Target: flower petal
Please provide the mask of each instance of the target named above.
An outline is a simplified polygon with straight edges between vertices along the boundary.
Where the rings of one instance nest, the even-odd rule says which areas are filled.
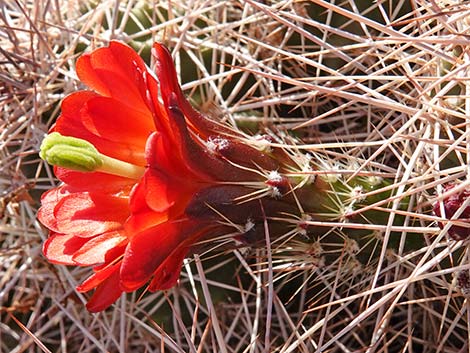
[[[170,189],[171,185],[169,178],[163,174],[153,169],[148,169],[143,179],[143,183],[145,190],[145,199],[147,204],[153,211],[158,212],[163,212],[167,211],[170,207],[174,205],[176,201],[176,198],[180,193]]]
[[[98,49],[90,53],[82,55],[77,61],[76,66],[77,74],[82,82],[100,94],[107,97],[112,97],[137,110],[144,112],[148,110],[146,103],[146,97],[140,93],[146,91],[146,87],[139,87],[145,83],[142,79],[142,75],[146,70],[146,65],[133,49],[123,43],[112,41],[108,47]]]
[[[72,193],[61,198],[54,209],[54,215],[57,221],[57,228],[60,233],[67,233],[82,237],[89,237],[106,232],[119,229],[125,221],[129,214],[127,198],[122,198],[105,194],[93,193]]]
[[[135,180],[119,176],[98,172],[82,172],[70,170],[55,166],[54,171],[55,176],[70,187],[77,191],[99,192],[112,194],[114,193],[129,194],[132,186],[135,184]],[[92,184],[89,180],[93,180]]]
[[[99,97],[94,93],[86,91],[80,91],[67,96],[62,103],[62,112],[55,125],[52,131],[58,132],[65,136],[70,136],[83,139],[91,143],[102,153],[108,156],[122,160],[134,164],[141,165],[145,165],[144,154],[143,155],[146,138],[152,129],[149,127],[153,126],[153,120],[149,112],[143,113],[127,108],[117,119],[119,126],[112,120],[114,115],[101,115],[97,114],[116,114],[115,110],[109,107],[113,105],[114,99]],[[127,136],[123,132],[129,132],[126,123],[126,119],[134,121],[142,126],[137,129],[138,133],[131,133]],[[105,131],[112,132],[109,136],[104,137],[99,133],[103,134],[106,124],[111,126]],[[116,132],[121,129],[122,133]],[[136,127],[131,124],[131,127]]]
[[[42,194],[41,199],[41,206],[38,211],[37,217],[42,224],[46,227],[52,231],[58,232],[57,225],[57,220],[54,214],[54,210],[57,204],[61,198],[65,196],[64,187],[57,187],[46,192]]]
[[[169,289],[175,285],[179,279],[184,259],[188,255],[189,248],[185,247],[179,247],[169,256],[165,260],[156,270],[152,279],[149,285],[149,290],[153,292],[160,290],[165,290]]]
[[[152,275],[159,267],[175,250],[188,247],[184,243],[192,243],[200,234],[201,226],[191,221],[185,220],[183,221],[167,222],[146,230],[143,232],[134,236],[128,244],[121,268],[121,287],[126,291],[132,291],[139,288],[149,280]]]
[[[90,239],[73,254],[72,259],[77,265],[84,266],[90,266],[106,262],[106,256],[109,251],[121,247],[124,252],[124,246],[127,240],[127,237],[119,232],[112,231],[114,232],[107,232]]]
[[[46,257],[50,262],[58,264],[73,265],[77,265],[73,259],[73,256],[88,240],[85,238],[76,237],[75,235],[67,234],[62,234],[52,233],[43,245],[43,252]]]
[[[121,265],[120,261],[112,265],[108,265],[97,271],[78,286],[76,287],[77,291],[82,292],[86,292],[91,290],[95,288],[105,281],[111,276],[115,274],[119,274],[119,270]]]
[[[115,302],[119,298],[123,291],[120,289],[119,282],[119,263],[112,267],[109,276],[103,282],[99,284],[91,298],[86,305],[87,309],[91,312],[96,312],[103,311]]]
[[[217,133],[230,132],[227,128],[208,119],[193,108],[186,98],[184,96],[179,85],[177,75],[171,54],[166,47],[159,43],[154,43],[152,50],[152,54],[156,60],[155,70],[159,80],[161,92],[165,105],[169,105],[171,95],[176,93],[176,99],[182,111],[196,131],[204,138],[206,138],[212,134]]]
[[[155,128],[153,122],[153,118],[149,111],[144,112],[140,112],[125,105],[121,102],[111,98],[103,97],[96,97],[86,101],[86,106],[82,113],[82,122],[89,131],[102,138],[112,141],[131,145],[132,149],[139,151],[144,151],[146,139]]]

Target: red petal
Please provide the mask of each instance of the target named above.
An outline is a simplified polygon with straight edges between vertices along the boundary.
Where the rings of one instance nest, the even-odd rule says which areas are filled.
[[[103,126],[106,124],[113,126],[113,109],[108,109],[113,101],[108,98],[104,107],[98,107],[104,100],[93,93],[85,91],[80,91],[67,96],[62,103],[62,114],[58,119],[56,124],[54,130],[66,136],[71,136],[87,140],[91,143],[102,153],[111,157],[123,160],[138,165],[145,165],[144,154],[145,141],[153,122],[149,112],[143,113],[127,108],[125,112],[129,114],[129,119],[138,120],[136,121],[142,125],[145,132],[137,135],[137,139],[139,142],[135,144],[136,139],[136,134],[128,134],[133,139],[129,141],[126,137],[115,132],[119,128],[123,131],[128,132],[127,125],[122,121],[126,118],[121,115],[119,119],[120,125],[113,128],[108,129],[109,136],[100,136],[97,127],[103,132]],[[88,126],[83,125],[85,120]]]
[[[154,212],[147,204],[145,187],[143,182],[136,184],[131,193],[130,200],[130,207],[131,215],[127,220],[124,226],[129,238],[131,238],[136,234],[141,232],[146,229],[167,221],[169,216],[168,212]]]
[[[150,111],[140,112],[130,108],[121,102],[114,99],[103,97],[98,97],[88,100],[82,115],[84,125],[91,132],[100,137],[113,141],[131,145],[131,149],[135,149],[141,153],[144,152],[146,140],[150,133],[156,129],[153,123],[153,118]]]
[[[196,231],[194,222],[186,221],[178,222],[167,222],[154,227],[134,236],[128,245],[124,257],[121,269],[121,287],[126,291],[132,291],[140,287],[148,281],[152,275],[166,259],[170,255],[180,246],[184,246],[183,242],[190,240],[187,235]]]
[[[170,182],[168,177],[161,173],[155,170],[151,169],[147,169],[143,179],[143,183],[145,192],[145,199],[147,204],[153,211],[158,212],[163,212],[167,211],[170,207],[174,205],[176,200],[178,196],[178,190],[170,190]],[[180,186],[184,189],[183,185]]]
[[[174,286],[177,282],[179,278],[184,259],[187,255],[189,249],[184,247],[180,247],[169,256],[166,259],[158,268],[155,272],[152,280],[149,286],[149,290],[153,292],[159,290],[165,290],[169,289]]]
[[[163,223],[167,221],[169,217],[168,212],[158,213],[153,211],[149,209],[146,211],[142,211],[138,213],[131,215],[124,226],[125,231],[128,235],[129,239],[131,239],[136,235],[147,229]]]
[[[97,97],[95,93],[87,91],[79,91],[69,95],[61,102],[61,114],[58,119],[52,130],[60,133],[65,136],[71,136],[84,139],[94,144],[96,143],[93,139],[98,139],[83,125],[82,120],[81,111],[90,99]]]
[[[148,138],[146,143],[145,152],[145,157],[148,165],[152,168],[156,168],[169,174],[178,174],[183,172],[180,165],[179,158],[170,158],[172,157],[164,142],[162,133],[158,132],[153,132]]]
[[[61,198],[68,194],[63,187],[59,187],[50,190],[42,194],[41,199],[41,206],[38,211],[37,216],[39,220],[44,226],[53,231],[58,232],[57,225],[57,220],[54,214],[54,210],[57,204]]]
[[[147,169],[141,182],[136,185],[131,193],[130,202],[131,215],[124,226],[131,239],[137,233],[139,233],[146,229],[157,225],[167,221],[170,217],[174,218],[182,214],[188,202],[194,194],[201,186],[176,177],[170,178],[157,170],[151,169]]]
[[[76,287],[77,291],[81,292],[85,292],[89,291],[98,286],[106,280],[112,275],[119,274],[119,270],[122,262],[119,262],[111,265],[108,265],[96,272],[91,276],[85,280],[82,284]]]
[[[93,295],[86,305],[87,309],[91,312],[98,312],[104,310],[114,303],[118,299],[122,293],[119,284],[119,266],[113,267],[113,271],[108,278],[97,287]]]
[[[119,232],[109,232],[97,236],[89,240],[79,249],[75,252],[72,258],[77,265],[84,266],[96,265],[105,262],[107,253],[111,250],[121,247],[124,253],[124,248],[123,243],[127,242],[127,237]]]
[[[79,118],[80,112],[86,102],[93,98],[99,97],[99,95],[94,92],[90,91],[78,91],[71,94],[64,98],[61,104],[61,109],[62,115],[64,115]]]
[[[131,187],[135,184],[135,180],[123,177],[97,172],[90,173],[74,171],[63,168],[57,167],[53,169],[55,176],[69,186],[73,188],[77,191],[83,191],[107,193],[111,194],[119,192],[122,194],[127,195],[130,193]],[[91,179],[94,182],[90,182]]]
[[[76,63],[76,71],[79,79],[89,87],[98,93],[104,96],[111,96],[111,92],[106,82],[103,78],[96,75],[95,71],[91,62],[91,53],[86,53],[79,57]],[[106,48],[101,48],[94,52],[95,54],[106,50]]]
[[[54,212],[57,222],[57,228],[60,233],[69,233],[77,235],[75,236],[88,237],[117,229],[122,226],[129,214],[127,198],[121,198],[108,195],[81,193],[74,193],[62,197],[56,206]]]
[[[73,254],[83,246],[83,244],[87,242],[87,238],[81,238],[73,235],[59,234],[52,234],[45,242],[43,245],[43,252],[49,261],[53,263],[69,265],[77,265],[73,260]]]
[[[205,138],[212,134],[217,133],[229,132],[229,130],[222,126],[214,123],[195,110],[184,96],[179,85],[177,75],[171,55],[166,47],[159,43],[155,43],[152,49],[152,53],[156,59],[156,65],[155,70],[159,80],[161,93],[166,106],[169,104],[169,100],[172,93],[176,94],[178,105],[181,107],[182,111],[191,123],[193,128],[201,135]],[[231,133],[233,136],[233,130]]]
[[[196,142],[192,140],[186,125],[184,117],[178,107],[171,106],[167,108],[167,114],[170,118],[171,133],[154,133],[148,138],[145,153],[146,159],[150,167],[160,170],[169,175],[176,175],[185,178],[197,179],[201,181],[206,181],[211,179],[208,175],[208,170],[201,168],[198,164],[204,162],[208,157]]]
[[[159,84],[155,78],[147,73],[143,76],[144,78],[146,87],[146,91],[145,93],[148,99],[147,105],[152,114],[154,118],[154,122],[157,130],[163,133],[171,133],[171,129],[169,126],[169,120],[164,107],[159,98]]]
[[[78,75],[81,81],[104,96],[112,97],[137,110],[145,112],[148,109],[146,105],[146,97],[143,97],[141,92],[146,92],[146,87],[141,87],[144,83],[142,76],[147,70],[144,62],[131,47],[119,42],[111,42],[109,47],[98,49],[88,54],[84,54],[77,60],[76,69]]]

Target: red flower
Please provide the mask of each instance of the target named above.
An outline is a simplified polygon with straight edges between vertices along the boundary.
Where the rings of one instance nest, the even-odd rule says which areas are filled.
[[[237,207],[233,200],[248,193],[246,188],[230,182],[248,181],[262,185],[265,180],[260,170],[272,171],[278,168],[277,162],[258,151],[240,142],[236,133],[209,120],[193,109],[181,92],[171,57],[167,49],[159,44],[154,44],[153,53],[156,60],[156,78],[147,68],[144,62],[130,47],[118,42],[112,42],[109,46],[81,56],[77,62],[76,69],[79,79],[93,91],[80,91],[67,96],[62,103],[62,112],[51,132],[84,140],[92,144],[98,152],[91,147],[91,154],[101,160],[98,168],[92,163],[91,171],[69,170],[69,160],[55,167],[55,174],[63,182],[60,186],[44,194],[38,218],[50,231],[50,236],[44,245],[44,255],[53,263],[81,266],[93,266],[94,274],[76,288],[82,292],[96,289],[87,306],[90,311],[101,311],[110,305],[124,292],[136,290],[150,281],[149,290],[169,289],[177,282],[183,260],[200,238],[223,234],[228,228],[214,221],[218,217],[212,206],[228,214],[233,221],[242,222],[257,214],[250,202]],[[62,147],[52,148],[45,143],[41,154],[46,160],[63,159]],[[73,139],[65,154],[72,160],[82,153],[75,150],[75,144],[82,144]],[[275,201],[265,208],[277,208]]]

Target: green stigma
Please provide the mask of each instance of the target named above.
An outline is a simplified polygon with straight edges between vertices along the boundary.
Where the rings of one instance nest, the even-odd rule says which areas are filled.
[[[134,165],[102,154],[88,141],[74,137],[64,136],[57,132],[54,132],[47,135],[41,144],[39,156],[48,163],[52,165],[72,170],[83,172],[102,172],[134,179],[138,179],[145,173],[145,168],[140,166]]]
[[[54,132],[45,137],[41,145],[39,154],[41,158],[51,165],[62,167],[68,169],[85,172],[90,172],[95,171],[103,165],[103,160],[97,149],[89,142],[75,137],[63,136],[60,133]]]

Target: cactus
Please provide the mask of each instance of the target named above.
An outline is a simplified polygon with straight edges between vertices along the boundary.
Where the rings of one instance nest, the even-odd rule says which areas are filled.
[[[465,35],[468,25],[468,5],[450,0],[427,3],[412,1],[349,2],[307,1],[179,1],[55,2],[21,0],[4,2],[0,10],[6,36],[0,36],[1,52],[7,69],[2,76],[2,113],[0,188],[1,233],[0,302],[0,350],[36,350],[36,345],[45,351],[172,351],[283,351],[419,351],[428,352],[460,350],[467,344],[468,328],[466,305],[469,293],[468,266],[467,96],[468,58]],[[190,136],[215,157],[223,155],[225,139],[250,150],[223,156],[240,170],[234,174],[255,170],[239,180],[244,191],[236,195],[237,188],[190,189],[197,195],[185,210],[194,219],[186,224],[191,242],[177,285],[168,290],[151,292],[157,285],[122,294],[115,292],[116,304],[94,316],[82,309],[89,297],[90,282],[80,285],[91,274],[89,269],[48,264],[40,250],[48,235],[35,218],[41,194],[59,186],[53,170],[59,170],[58,178],[71,180],[74,173],[51,167],[37,156],[42,139],[58,119],[62,98],[83,88],[74,70],[78,56],[109,45],[111,39],[129,44],[151,69],[155,64],[151,51],[154,41],[169,47],[185,97],[223,131],[210,136],[189,122]],[[94,173],[97,161],[120,176],[130,166],[121,199],[127,197],[134,182],[141,178],[147,166],[143,159],[127,160],[130,165],[113,164],[101,156],[120,159],[98,139],[92,143],[99,151],[98,160],[80,159],[83,181]],[[62,148],[43,151],[45,161],[74,159],[75,152],[63,154]],[[272,168],[247,158],[258,153],[276,164]],[[171,105],[172,117],[180,120],[181,104]],[[161,276],[160,285],[176,282],[176,277]],[[97,178],[92,185],[106,184],[109,190],[116,185]],[[121,236],[115,234],[105,240],[120,245]],[[58,195],[49,191],[46,202],[55,203]],[[113,217],[120,220],[128,214],[116,212]],[[70,251],[78,243],[61,244]],[[174,261],[184,258],[181,251],[175,253]],[[224,227],[211,228],[214,220]],[[93,148],[86,151],[97,157]]]

